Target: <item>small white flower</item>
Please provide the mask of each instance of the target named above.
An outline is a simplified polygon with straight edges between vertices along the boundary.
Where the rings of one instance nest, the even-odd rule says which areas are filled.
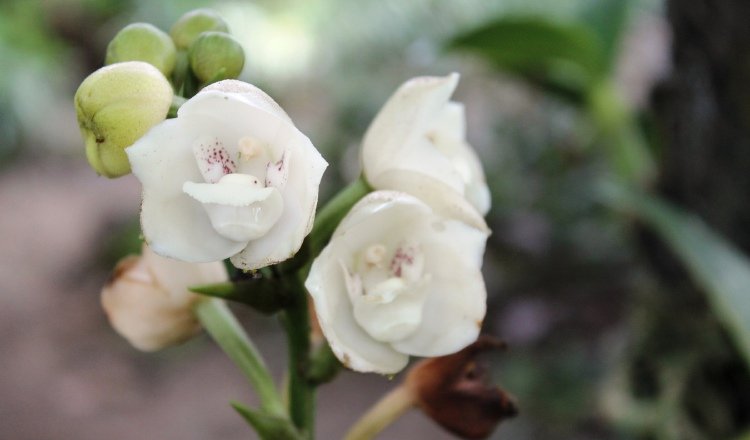
[[[392,191],[375,191],[357,203],[339,225],[329,243],[314,262],[305,284],[314,301],[319,323],[333,351],[344,364],[353,370],[388,374],[398,372],[407,364],[409,355],[432,357],[456,352],[476,340],[486,309],[486,291],[481,272],[482,257],[489,232],[436,214],[430,206],[408,194]],[[468,207],[467,217],[479,216],[473,208]]]
[[[187,290],[189,286],[227,281],[227,272],[222,262],[196,264],[183,262],[159,256],[144,245],[142,256],[129,256],[118,263],[110,280],[102,290],[101,301],[112,326],[135,347],[144,351],[153,351],[184,341],[193,335],[201,328],[192,311],[192,305],[201,298]]]
[[[207,87],[181,107],[176,118],[157,125],[126,151],[134,173],[143,185],[141,224],[145,238],[156,253],[188,262],[209,262],[231,257],[235,266],[245,269],[256,269],[288,259],[298,251],[313,222],[321,177],[327,164],[306,136],[297,129],[283,110],[266,94],[252,85],[234,80],[225,80]]]
[[[362,149],[362,162],[366,179],[374,188],[403,191],[416,196],[443,212],[445,207],[462,203],[462,197],[484,216],[490,208],[490,196],[480,162],[473,149],[465,140],[465,118],[463,105],[449,100],[458,83],[459,75],[454,73],[444,77],[417,77],[406,82],[392,95],[374,119],[364,137]]]

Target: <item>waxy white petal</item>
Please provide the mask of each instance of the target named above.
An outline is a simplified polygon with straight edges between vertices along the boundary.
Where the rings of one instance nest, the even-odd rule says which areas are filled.
[[[486,310],[486,290],[481,273],[477,268],[471,268],[471,263],[467,265],[464,256],[456,252],[452,246],[429,244],[425,246],[425,253],[431,257],[427,261],[427,270],[432,276],[424,288],[428,291],[423,312],[425,319],[421,320],[420,326],[407,338],[393,342],[392,346],[398,351],[412,355],[428,357],[442,356],[456,352],[477,339]],[[454,240],[459,243],[463,237],[455,235]]]
[[[441,196],[425,200],[433,206],[452,204],[450,200],[442,202],[441,198],[466,198],[483,216],[490,208],[490,199],[481,164],[472,148],[465,142],[465,118],[462,104],[448,102],[458,82],[458,75],[454,73],[445,77],[418,77],[404,83],[385,104],[368,129],[363,140],[362,153],[362,164],[367,181],[375,188],[404,191],[422,198],[426,185],[434,186],[432,192]],[[393,176],[417,174],[418,178],[399,178]]]
[[[182,189],[184,181],[203,181],[191,147],[192,141],[204,133],[215,131],[217,127],[213,120],[193,120],[189,118],[168,120],[154,127],[142,138],[126,150],[133,172],[143,185],[143,200],[141,210],[141,226],[145,237],[154,252],[164,256],[190,262],[207,262],[221,260],[235,254],[244,248],[247,244],[227,239],[215,231],[201,203],[185,195]]]
[[[315,302],[315,308],[321,328],[332,350],[339,360],[347,367],[359,372],[375,372],[383,374],[396,373],[405,367],[408,362],[408,355],[396,351],[387,344],[378,341],[369,336],[355,320],[339,262],[339,256],[343,256],[339,250],[330,246],[325,248],[313,264],[305,285]]]

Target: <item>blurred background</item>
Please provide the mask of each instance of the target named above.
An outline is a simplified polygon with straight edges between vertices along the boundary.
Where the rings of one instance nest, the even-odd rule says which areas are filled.
[[[413,76],[462,73],[455,100],[466,103],[469,140],[482,159],[494,200],[487,220],[492,230],[484,266],[490,304],[484,331],[507,340],[510,350],[489,356],[494,380],[517,398],[521,416],[500,425],[492,439],[750,439],[750,266],[745,255],[750,247],[750,7],[744,0],[419,0],[295,1],[1,0],[0,9],[0,439],[247,439],[254,435],[226,403],[231,399],[253,404],[253,394],[238,372],[206,336],[155,354],[138,353],[112,331],[99,305],[99,290],[117,259],[138,249],[139,184],[131,175],[114,181],[96,176],[86,163],[71,100],[83,78],[102,65],[107,42],[126,24],[144,20],[166,30],[186,11],[200,6],[219,10],[245,49],[247,61],[241,79],[257,84],[277,100],[332,165],[324,177],[321,202],[359,174],[358,145],[372,117],[400,83]],[[318,439],[338,439],[363,411],[395,384],[387,378],[346,372],[319,390]],[[278,378],[284,367],[283,336],[275,319],[242,310],[241,316]],[[415,410],[383,433],[383,439],[453,438]]]

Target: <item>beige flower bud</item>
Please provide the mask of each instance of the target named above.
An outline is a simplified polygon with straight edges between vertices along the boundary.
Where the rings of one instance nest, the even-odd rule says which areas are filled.
[[[222,262],[198,264],[182,262],[157,255],[144,245],[142,256],[128,256],[118,263],[111,278],[102,290],[101,302],[112,326],[135,347],[144,351],[155,351],[171,345],[177,344],[189,338],[199,331],[200,325],[192,310],[193,304],[201,298],[187,290],[189,286],[221,282],[227,279],[226,270]]]

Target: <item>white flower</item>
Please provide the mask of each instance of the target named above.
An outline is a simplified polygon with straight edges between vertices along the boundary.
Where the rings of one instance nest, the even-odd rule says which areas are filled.
[[[184,341],[193,335],[201,328],[192,311],[192,307],[200,297],[188,291],[188,286],[215,283],[227,280],[227,273],[223,263],[219,262],[199,264],[182,262],[157,255],[144,245],[142,256],[129,256],[118,263],[110,280],[102,290],[101,301],[112,326],[136,348],[146,351],[153,351]]]
[[[490,207],[490,196],[480,162],[472,148],[465,140],[465,118],[463,105],[449,100],[458,83],[459,75],[454,73],[444,77],[417,77],[406,82],[392,95],[372,122],[363,140],[362,153],[363,168],[367,180],[374,188],[403,191],[418,197],[440,211],[447,206],[463,203],[459,199],[464,198],[482,214],[486,214]]]
[[[134,173],[143,185],[141,224],[145,238],[156,253],[188,262],[209,262],[231,257],[236,266],[245,269],[255,269],[288,259],[296,253],[312,227],[317,201],[319,184],[327,164],[306,136],[297,129],[283,110],[266,93],[251,85],[233,79],[212,84],[181,106],[177,118],[164,121],[126,150]]]
[[[457,220],[440,216],[429,206],[415,197],[396,191],[375,191],[358,202],[341,222],[327,246],[313,263],[305,284],[313,299],[321,327],[334,353],[349,368],[363,372],[396,373],[407,364],[409,355],[432,357],[456,352],[476,340],[486,309],[486,292],[480,268],[488,230],[475,228]],[[465,216],[479,216],[472,207]]]

